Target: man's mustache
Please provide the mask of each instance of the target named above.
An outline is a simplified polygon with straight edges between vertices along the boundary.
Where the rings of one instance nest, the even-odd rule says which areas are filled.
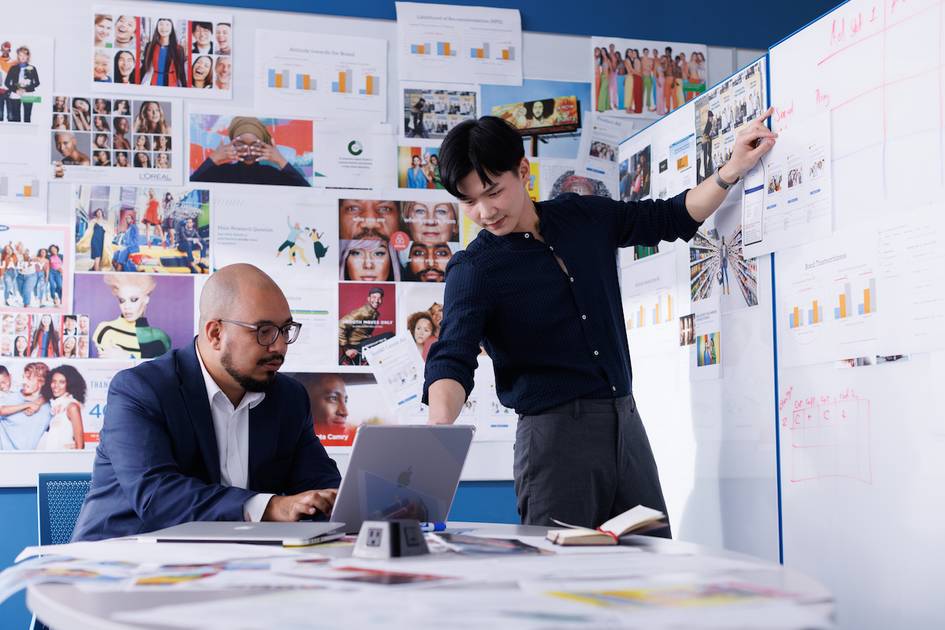
[[[258,361],[258,365],[263,365],[277,360],[280,364],[284,362],[284,355],[280,353],[274,353],[264,357]]]
[[[424,268],[416,275],[419,277],[424,277],[428,274],[434,274],[436,278],[440,279],[444,279],[445,273],[437,268]]]
[[[364,239],[371,240],[375,239],[387,241],[388,236],[380,231],[378,228],[373,227],[371,228],[363,228],[355,234],[354,239]]]

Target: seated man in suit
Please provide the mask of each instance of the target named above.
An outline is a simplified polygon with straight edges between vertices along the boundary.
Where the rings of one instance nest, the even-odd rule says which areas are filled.
[[[91,489],[82,508],[72,538],[77,541],[132,535],[191,521],[293,521],[321,512],[330,513],[340,481],[339,471],[314,433],[309,397],[301,384],[278,373],[289,345],[298,337],[300,325],[292,321],[287,300],[272,279],[253,265],[237,264],[224,267],[209,278],[200,297],[200,325],[195,343],[115,375],[108,391],[107,410],[93,469]]]

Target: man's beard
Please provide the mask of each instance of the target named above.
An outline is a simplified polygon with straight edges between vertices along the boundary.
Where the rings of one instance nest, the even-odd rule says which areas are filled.
[[[221,364],[229,375],[245,390],[249,392],[267,392],[275,378],[277,372],[270,372],[264,379],[255,379],[247,375],[241,373],[234,367],[229,353],[224,353],[221,357]],[[264,357],[257,362],[258,365],[263,365],[274,360],[284,361],[284,355],[278,353],[274,353]]]

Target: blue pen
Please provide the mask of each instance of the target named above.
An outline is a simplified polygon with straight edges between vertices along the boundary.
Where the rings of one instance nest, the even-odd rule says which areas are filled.
[[[440,532],[446,529],[446,522],[435,521],[437,522],[420,522],[420,528],[422,532]]]

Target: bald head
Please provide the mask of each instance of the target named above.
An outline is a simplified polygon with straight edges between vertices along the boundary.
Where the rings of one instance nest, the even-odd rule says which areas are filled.
[[[226,266],[217,271],[210,276],[201,293],[199,303],[200,325],[200,334],[205,335],[207,322],[219,319],[233,319],[252,323],[260,319],[269,319],[261,315],[261,310],[269,310],[273,307],[283,307],[288,314],[289,309],[284,294],[276,283],[264,272],[251,264],[239,263]]]
[[[200,328],[197,347],[205,369],[236,406],[246,391],[265,391],[270,386],[283,362],[288,348],[287,333],[268,335],[276,326],[280,331],[292,323],[292,314],[284,294],[271,278],[257,267],[247,264],[234,264],[222,268],[210,277],[202,290],[200,298]]]

